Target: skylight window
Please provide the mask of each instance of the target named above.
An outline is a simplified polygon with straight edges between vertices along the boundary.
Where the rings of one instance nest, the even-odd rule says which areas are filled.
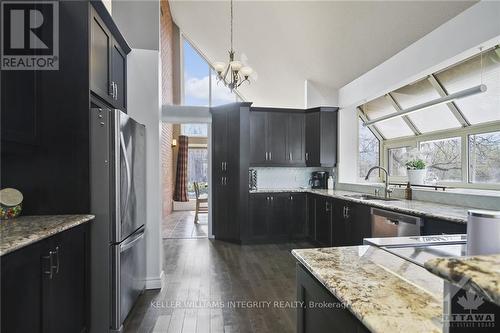
[[[421,111],[410,114],[408,116],[411,121],[421,133],[426,133],[441,130],[461,127],[460,123],[450,110],[449,105],[442,104]],[[423,79],[413,84],[405,86],[391,93],[391,94],[398,104],[404,109],[441,97],[428,79]]]
[[[495,47],[458,64],[431,75],[416,82],[393,91],[386,96],[382,96],[364,104],[360,108],[368,120],[376,120],[381,117],[399,112],[421,104],[483,84],[487,86],[487,91],[471,96],[462,98],[445,104],[441,104],[387,120],[379,121],[373,124],[373,128],[386,140],[456,129],[473,125],[500,121],[500,46]]]
[[[482,56],[478,55],[464,62],[436,74],[438,80],[449,94],[483,83],[486,84],[488,89],[486,93],[459,100],[455,102],[464,115],[471,124],[477,124],[491,121],[500,120],[500,47],[485,52]],[[481,71],[481,61],[483,69]]]
[[[414,135],[412,131],[404,122],[402,118],[395,118],[393,119],[378,123],[374,126],[382,135],[384,138],[389,139],[398,137]],[[375,119],[388,114],[397,112],[396,110],[387,99],[384,95],[374,100],[363,105],[362,110],[365,114],[369,120]]]

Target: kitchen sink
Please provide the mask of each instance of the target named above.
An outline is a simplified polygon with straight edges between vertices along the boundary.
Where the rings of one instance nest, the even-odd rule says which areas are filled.
[[[353,194],[351,195],[346,195],[346,197],[358,199],[363,200],[373,200],[392,201],[397,201],[400,199],[390,198],[381,197],[377,196],[368,194]]]

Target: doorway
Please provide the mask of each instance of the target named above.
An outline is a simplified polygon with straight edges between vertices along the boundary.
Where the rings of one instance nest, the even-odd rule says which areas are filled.
[[[164,216],[162,230],[162,239],[188,239],[209,238],[211,234],[210,203],[210,181],[211,175],[210,156],[210,123],[172,123],[172,163],[170,167],[173,175],[172,206],[172,213]]]

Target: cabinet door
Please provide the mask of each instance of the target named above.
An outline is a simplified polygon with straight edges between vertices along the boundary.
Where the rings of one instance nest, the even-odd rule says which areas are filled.
[[[306,113],[306,166],[320,166],[320,113],[318,112]]]
[[[110,32],[95,10],[91,7],[90,28],[90,88],[94,93],[113,105],[113,100],[111,96],[112,91],[111,80],[111,53],[113,38]]]
[[[332,240],[331,238],[332,232],[331,228],[332,224],[332,204],[331,200],[325,197],[316,197],[316,221],[315,240],[322,246],[332,246]]]
[[[43,271],[49,263],[42,260],[42,249],[45,241],[41,241],[31,245],[0,257],[1,263],[1,332],[41,332],[42,324],[42,304],[41,298]]]
[[[307,217],[307,210],[306,195],[301,193],[290,193],[288,198],[289,202],[289,220],[291,231],[291,235],[292,239],[301,239],[307,237],[308,232]]]
[[[226,173],[224,169],[226,159],[227,131],[227,121],[225,113],[212,113],[212,147],[213,159],[212,163],[213,195],[213,219],[214,233],[215,237],[219,239],[222,238],[225,233],[226,215],[226,204],[227,206],[225,191],[225,177],[227,177]]]
[[[467,225],[465,224],[451,222],[442,220],[434,219],[426,219],[424,223],[423,232],[424,235],[431,235],[454,234],[463,234],[467,233]]]
[[[113,98],[115,107],[122,110],[126,110],[126,55],[117,42],[113,40],[112,49],[112,82],[114,85],[114,89],[115,89]]]
[[[324,111],[326,112],[320,112],[320,126],[318,127],[320,134],[320,162],[321,166],[328,167],[332,167],[336,165],[337,153],[337,116],[338,112],[335,111],[331,112]]]
[[[286,144],[287,119],[288,115],[287,113],[277,112],[268,112],[267,115],[267,125],[266,132],[267,142],[266,146],[269,153],[268,164],[279,165],[284,165],[288,164]]]
[[[287,128],[287,153],[290,164],[300,166],[305,165],[305,114],[301,113],[295,114],[291,113],[288,117]]]
[[[51,279],[45,275],[45,284],[44,293],[46,296],[43,301],[43,307],[48,313],[44,316],[44,320],[48,319],[45,326],[47,332],[57,333],[76,332],[81,332],[85,331],[87,318],[86,307],[88,300],[88,291],[86,262],[87,258],[86,252],[88,248],[87,243],[87,225],[82,225],[59,234],[50,239],[50,248],[53,253],[53,263],[54,265],[53,274]]]
[[[269,234],[268,217],[269,213],[269,204],[270,198],[269,194],[262,193],[264,194],[251,194],[249,201],[249,213],[250,219],[249,238],[256,240],[259,239],[266,239]]]
[[[308,237],[311,239],[315,239],[315,235],[316,215],[316,198],[315,196],[311,194],[307,194],[307,217],[308,233]]]
[[[271,193],[270,198],[269,230],[271,239],[284,239],[288,237],[289,226],[288,215],[288,210],[289,206],[288,201],[288,194],[284,193]]]
[[[333,202],[333,215],[332,228],[333,246],[347,246],[351,244],[351,235],[350,237],[351,230],[349,222],[346,212],[347,212],[348,203],[346,201],[342,200],[335,199]]]
[[[250,112],[250,165],[259,165],[267,163],[266,137],[266,112]]]
[[[363,239],[371,237],[371,218],[370,207],[366,205],[353,203],[349,203],[348,208],[346,214],[351,228],[350,237],[350,245],[363,245]]]

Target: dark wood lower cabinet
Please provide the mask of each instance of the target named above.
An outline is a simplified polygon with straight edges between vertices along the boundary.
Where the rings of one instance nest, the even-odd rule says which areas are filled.
[[[1,257],[1,332],[48,332],[53,333],[86,332],[88,328],[88,306],[89,298],[88,269],[89,265],[88,258],[88,225],[84,224],[73,228],[41,241],[35,243]]]
[[[467,225],[463,224],[434,219],[425,219],[424,224],[423,231],[424,235],[431,235],[452,234],[463,234],[467,233]]]
[[[255,193],[250,195],[249,202],[249,227],[244,241],[258,241],[265,242],[294,240],[307,238],[308,229],[307,220],[307,206],[305,193]]]
[[[333,200],[330,198],[322,196],[318,196],[316,199],[316,207],[315,236],[315,240],[318,245],[327,247],[332,245],[332,218]]]
[[[333,333],[337,332],[346,333],[364,333],[369,331],[343,304],[306,270],[301,264],[297,264],[296,274],[297,288],[297,301],[304,306],[297,307],[297,333]]]

